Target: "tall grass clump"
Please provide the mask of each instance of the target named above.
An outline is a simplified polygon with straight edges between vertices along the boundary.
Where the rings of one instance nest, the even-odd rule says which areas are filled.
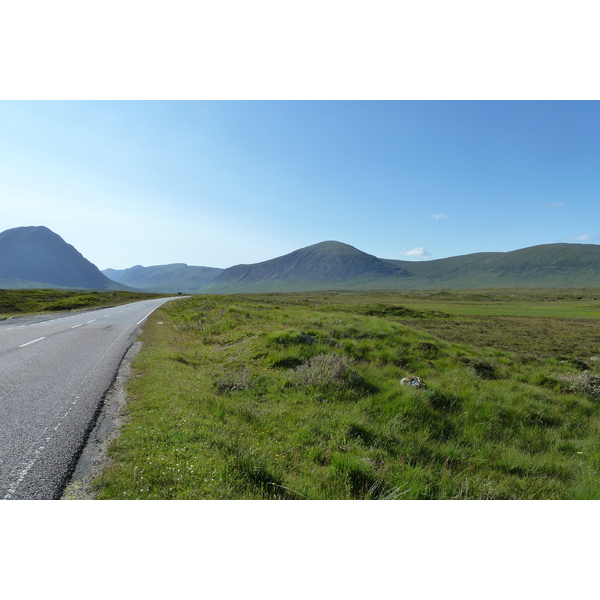
[[[353,366],[354,360],[337,353],[318,354],[295,369],[290,375],[290,380],[297,386],[305,388],[313,392],[321,392],[335,399],[357,399],[361,392],[367,392],[369,387],[366,381]]]

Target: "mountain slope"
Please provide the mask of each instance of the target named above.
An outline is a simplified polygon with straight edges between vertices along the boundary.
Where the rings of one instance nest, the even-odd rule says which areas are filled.
[[[124,270],[106,269],[101,272],[109,278],[122,284],[147,291],[160,292],[187,292],[205,286],[221,273],[224,269],[198,266],[191,266],[181,263],[145,267],[138,265]]]
[[[98,268],[85,258],[71,245],[66,243],[60,236],[43,226],[30,226],[6,230],[0,233],[0,287],[7,289],[30,288],[70,288],[123,290],[128,288],[107,278]]]
[[[417,278],[422,279],[419,283],[420,287],[445,287],[457,289],[492,287],[555,287],[600,286],[600,246],[591,244],[576,244],[559,243],[535,246],[508,252],[480,253],[430,261],[414,263],[411,269]],[[409,264],[405,261],[393,261],[397,266],[404,267]]]
[[[204,293],[216,292],[221,293],[229,290],[242,291],[282,291],[330,289],[351,285],[368,287],[370,283],[385,278],[396,278],[411,275],[405,269],[363,252],[350,245],[334,241],[326,241],[300,249],[278,258],[251,265],[237,265],[226,269],[208,285],[200,289]]]
[[[600,246],[589,244],[552,244],[536,246],[508,252],[485,252],[429,261],[418,262],[380,259],[340,242],[324,242],[301,249],[279,258],[252,265],[237,265],[226,270],[198,292],[206,293],[311,291],[333,289],[361,290],[376,289],[469,289],[503,287],[571,287],[600,286]]]

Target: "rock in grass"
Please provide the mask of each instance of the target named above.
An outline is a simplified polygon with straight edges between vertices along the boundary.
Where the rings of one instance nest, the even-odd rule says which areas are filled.
[[[305,332],[301,332],[299,337],[299,341],[302,343],[311,345],[315,343],[316,341],[315,339],[306,333]]]
[[[401,379],[400,384],[410,386],[419,389],[427,389],[426,385],[421,378],[412,376],[414,377],[407,377]]]

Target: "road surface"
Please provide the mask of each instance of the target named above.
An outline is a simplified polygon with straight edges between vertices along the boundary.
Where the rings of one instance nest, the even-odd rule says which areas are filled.
[[[0,321],[0,499],[59,499],[101,406],[103,395],[110,386],[123,356],[136,338],[139,327],[152,312],[170,298],[137,302],[116,307],[68,314],[57,317],[48,316],[26,317]]]

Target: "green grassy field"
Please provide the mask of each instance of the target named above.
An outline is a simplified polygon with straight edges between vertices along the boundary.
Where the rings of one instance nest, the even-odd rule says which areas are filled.
[[[92,308],[96,308],[164,296],[164,294],[154,294],[119,291],[69,291],[49,289],[27,290],[0,289],[0,318],[8,318],[26,314],[65,311]]]
[[[317,293],[194,297],[169,304],[154,313],[143,329],[144,346],[134,363],[135,375],[129,383],[128,422],[110,450],[111,463],[94,484],[96,497],[134,499],[569,499],[600,498],[600,318],[593,319],[598,292],[519,291],[517,299],[506,292],[398,293]],[[427,387],[420,389],[401,384],[401,378],[420,377]]]

